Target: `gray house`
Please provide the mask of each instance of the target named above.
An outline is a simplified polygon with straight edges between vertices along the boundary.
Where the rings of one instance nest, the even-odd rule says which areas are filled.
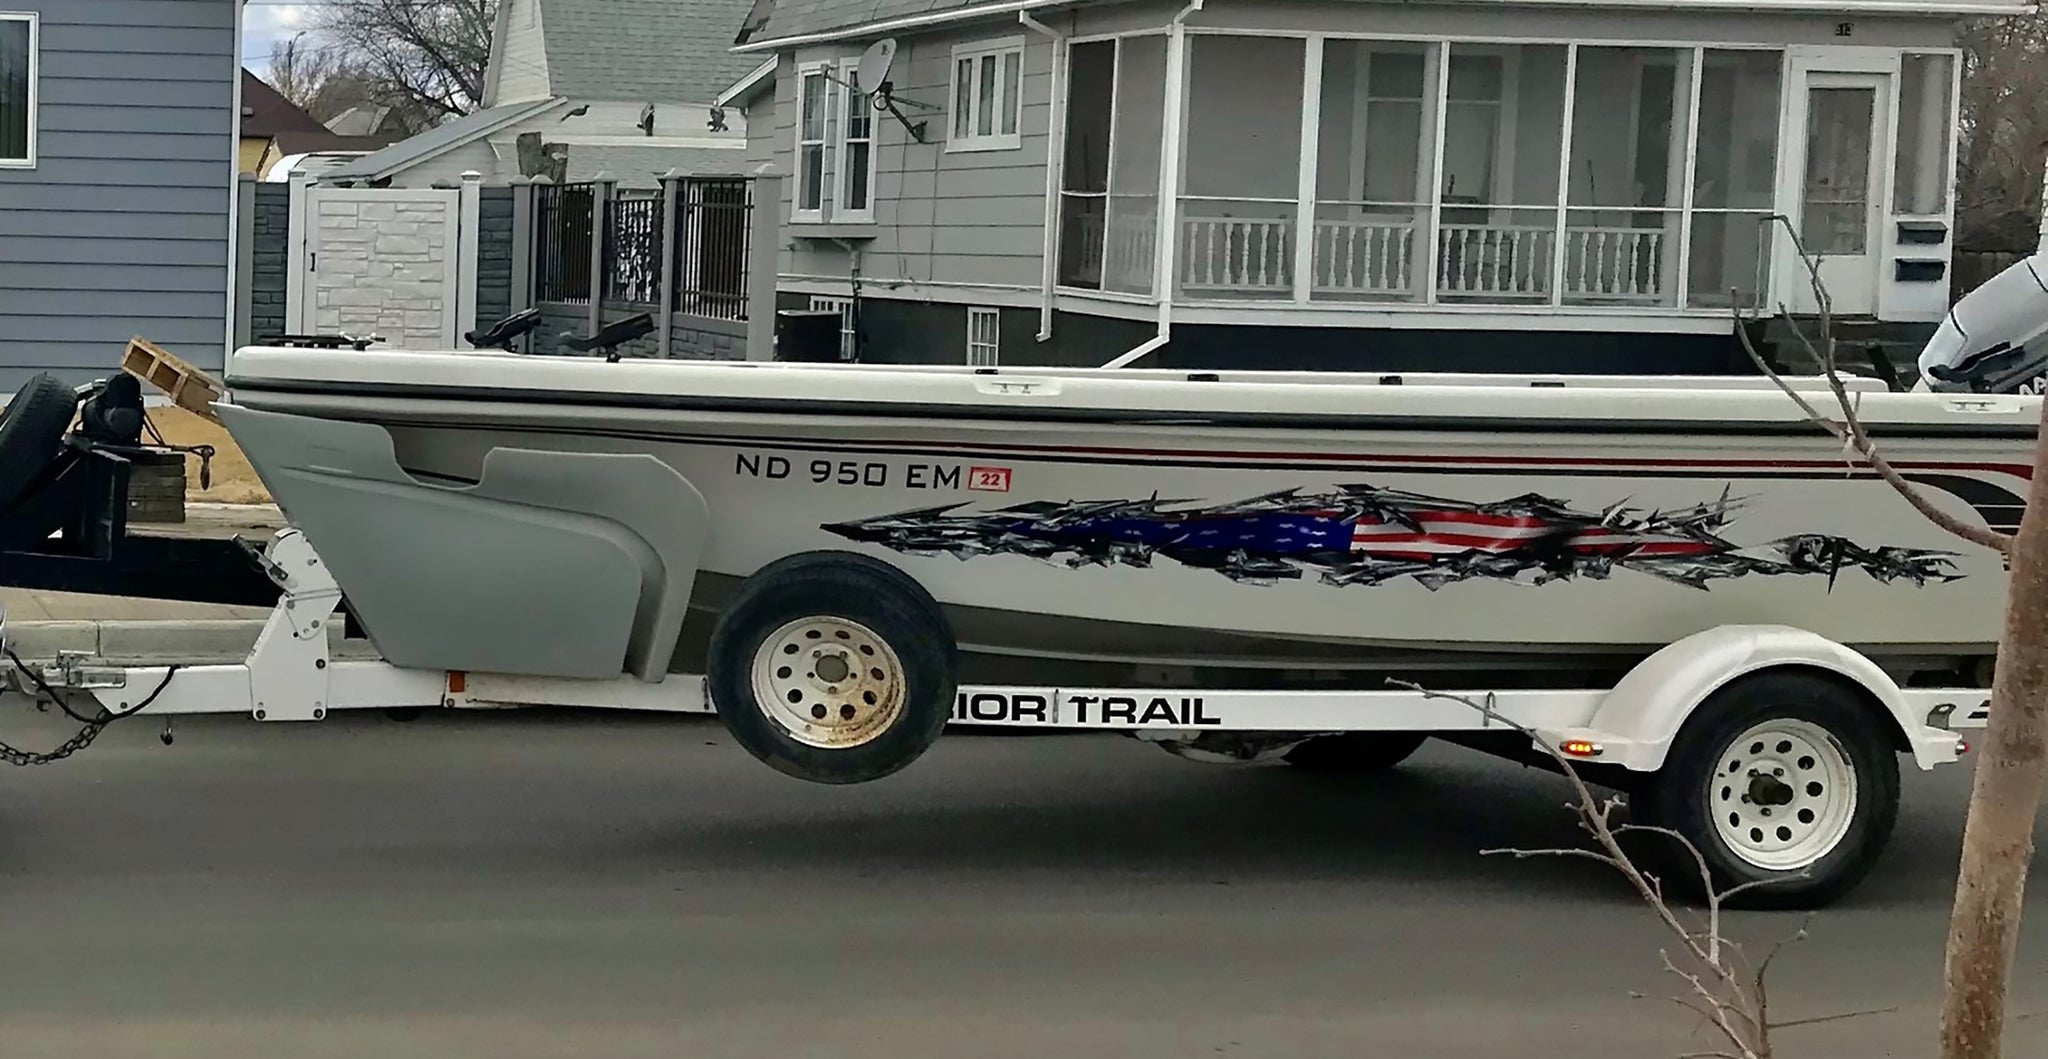
[[[713,114],[713,98],[759,60],[732,54],[727,48],[750,0],[504,0],[497,6],[490,61],[485,76],[483,108],[326,173],[325,183],[359,182],[398,187],[426,187],[457,182],[465,170],[481,173],[490,184],[550,172],[541,156],[556,160],[555,170],[565,182],[582,182],[606,172],[627,188],[652,189],[663,173],[733,173],[743,165],[745,132],[739,112]]]
[[[1645,0],[1426,2],[1370,0],[759,0],[735,44],[764,64],[727,94],[747,109],[751,159],[789,173],[780,286],[785,307],[840,310],[865,360],[1100,364],[1129,354],[1139,366],[1664,372],[1749,370],[1735,338],[1734,306],[1813,314],[1793,235],[1819,258],[1837,317],[1856,333],[1913,349],[1948,305],[1961,19],[2029,10],[2021,0],[1754,0]],[[858,84],[859,56],[878,43],[893,52],[881,84]]]
[[[218,370],[228,341],[231,199],[236,185],[240,0],[0,0],[0,392],[12,392],[29,374],[46,369],[77,383],[115,370],[125,341],[140,334],[202,366]]]

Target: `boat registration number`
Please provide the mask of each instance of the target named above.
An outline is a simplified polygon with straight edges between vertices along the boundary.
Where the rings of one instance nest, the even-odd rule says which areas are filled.
[[[735,458],[734,473],[739,477],[806,482],[811,484],[874,488],[890,487],[917,490],[1008,492],[1011,486],[1011,468],[923,462],[896,464],[882,461],[792,457],[741,452]]]

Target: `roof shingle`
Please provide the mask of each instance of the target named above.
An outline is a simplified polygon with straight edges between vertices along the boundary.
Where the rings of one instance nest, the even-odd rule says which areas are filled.
[[[953,13],[969,18],[973,8],[1001,6],[1007,0],[758,0],[735,39],[734,44],[758,44],[782,39],[843,30],[905,18]]]
[[[540,0],[552,93],[578,100],[708,103],[758,64],[760,59],[730,52],[731,42],[739,32],[754,0]]]

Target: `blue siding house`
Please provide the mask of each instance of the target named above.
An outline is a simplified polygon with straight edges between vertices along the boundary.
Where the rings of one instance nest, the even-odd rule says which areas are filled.
[[[142,334],[201,367],[220,369],[228,339],[232,202],[235,184],[241,0],[0,0],[0,394],[11,393],[28,375],[47,369],[76,384],[112,372],[127,339]]]

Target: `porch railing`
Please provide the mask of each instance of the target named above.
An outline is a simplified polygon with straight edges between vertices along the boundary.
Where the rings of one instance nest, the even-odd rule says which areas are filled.
[[[1289,217],[1189,218],[1182,220],[1180,290],[1187,295],[1285,297],[1293,295],[1297,223]],[[1440,225],[1435,279],[1437,295],[1444,298],[1549,299],[1558,232],[1550,225],[1447,223]],[[1421,224],[1405,220],[1323,220],[1312,224],[1310,296],[1340,297],[1350,295],[1419,296]],[[1667,231],[1663,228],[1576,226],[1566,228],[1562,297],[1569,303],[1599,302],[1657,304],[1665,302]]]

